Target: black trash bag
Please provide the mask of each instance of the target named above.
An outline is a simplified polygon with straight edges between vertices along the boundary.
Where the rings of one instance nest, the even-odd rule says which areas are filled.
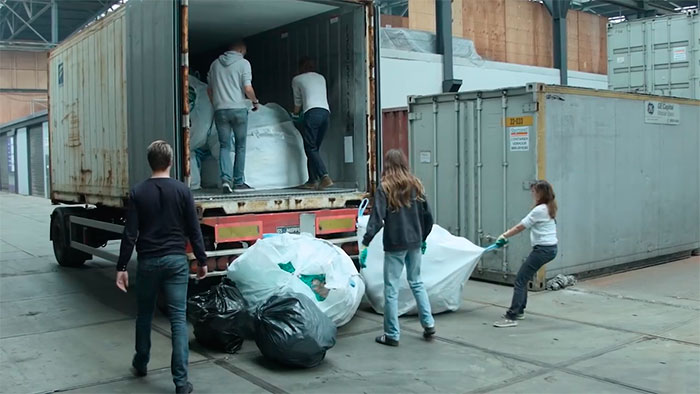
[[[294,293],[273,296],[257,310],[255,321],[255,340],[258,347],[266,358],[287,366],[309,368],[319,365],[325,357],[326,351],[335,345],[337,329],[332,320],[326,315],[306,296]]]
[[[233,281],[225,277],[220,284],[207,291],[192,297],[188,300],[187,315],[189,321],[193,324],[195,337],[205,347],[229,353],[236,353],[242,346],[244,339],[253,337],[253,320],[248,311],[248,304]]]

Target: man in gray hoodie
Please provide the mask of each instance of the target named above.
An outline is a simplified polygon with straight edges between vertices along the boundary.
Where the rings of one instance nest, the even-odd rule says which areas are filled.
[[[214,119],[218,133],[220,145],[219,165],[224,194],[251,189],[245,182],[245,160],[249,99],[252,104],[252,111],[258,110],[259,103],[252,85],[252,76],[251,65],[244,57],[246,53],[246,46],[244,42],[239,41],[230,46],[228,50],[212,63],[208,76],[209,87],[208,92],[215,110]],[[231,150],[235,145],[235,160],[231,163]]]

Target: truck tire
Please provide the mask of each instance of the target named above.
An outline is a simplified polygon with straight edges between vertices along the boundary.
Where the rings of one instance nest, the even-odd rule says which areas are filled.
[[[68,227],[68,218],[73,214],[78,214],[84,210],[81,208],[65,207],[55,208],[52,214],[50,229],[50,235],[53,245],[54,255],[59,265],[66,267],[78,267],[83,265],[85,261],[92,258],[92,255],[83,252],[70,247],[70,243]]]

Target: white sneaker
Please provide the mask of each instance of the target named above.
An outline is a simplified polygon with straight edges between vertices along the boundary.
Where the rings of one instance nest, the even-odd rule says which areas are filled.
[[[503,318],[505,319],[493,323],[493,326],[496,327],[500,328],[515,327],[518,325],[517,321],[506,318]]]

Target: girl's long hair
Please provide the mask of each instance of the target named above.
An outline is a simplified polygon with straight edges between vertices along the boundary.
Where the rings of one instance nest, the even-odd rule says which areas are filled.
[[[389,209],[395,211],[404,207],[410,207],[414,197],[421,201],[425,201],[425,193],[423,185],[419,179],[410,172],[405,155],[399,150],[394,149],[387,152],[385,157],[383,174],[382,175],[381,185],[387,197]]]
[[[549,215],[552,219],[556,218],[558,207],[552,185],[545,180],[538,180],[531,185],[531,190],[535,191],[535,205],[547,204]]]

